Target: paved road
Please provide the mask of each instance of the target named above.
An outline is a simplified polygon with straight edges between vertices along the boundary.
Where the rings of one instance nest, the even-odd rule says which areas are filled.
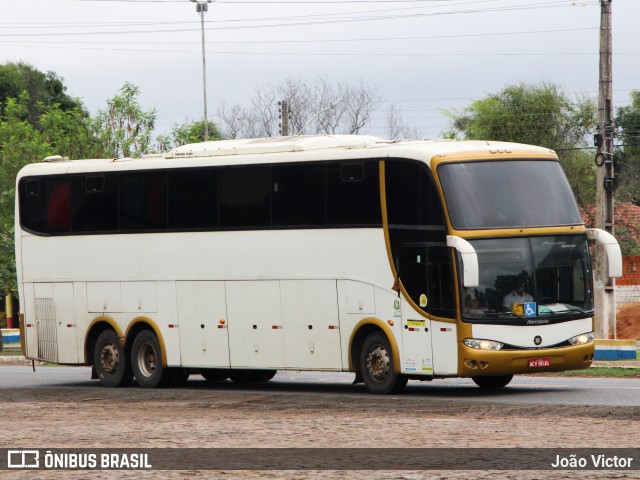
[[[480,389],[469,379],[449,379],[426,382],[411,381],[402,397],[415,400],[421,397],[448,402],[504,403],[525,405],[614,406],[612,407],[640,406],[640,381],[633,379],[517,376],[507,388],[497,391],[485,391]],[[181,390],[183,394],[197,396],[199,391],[263,392],[273,394],[313,394],[331,396],[338,394],[350,397],[368,395],[362,385],[352,386],[353,373],[301,372],[279,372],[273,380],[265,384],[240,385],[229,382],[209,384],[198,375],[193,375]],[[36,367],[36,372],[26,366],[0,366],[0,398],[10,396],[16,399],[16,389],[28,389],[30,395],[39,390],[60,389],[77,392],[80,396],[96,394],[96,389],[102,389],[98,381],[90,380],[90,369],[86,367]],[[114,389],[109,394],[114,396],[128,395],[143,396],[147,392],[135,386],[125,389]]]

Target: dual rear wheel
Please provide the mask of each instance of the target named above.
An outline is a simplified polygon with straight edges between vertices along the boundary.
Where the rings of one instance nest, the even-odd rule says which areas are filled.
[[[182,385],[189,378],[189,373],[181,368],[170,368],[163,366],[161,346],[155,334],[149,330],[143,330],[137,334],[131,347],[129,356],[115,331],[109,329],[104,331],[99,335],[94,348],[94,364],[98,377],[103,385],[110,387],[119,387],[129,385],[134,377],[137,383],[144,388],[170,387]],[[223,381],[228,378],[237,383],[265,382],[271,380],[276,374],[277,370],[252,370],[209,369],[202,372],[202,376],[209,382]]]

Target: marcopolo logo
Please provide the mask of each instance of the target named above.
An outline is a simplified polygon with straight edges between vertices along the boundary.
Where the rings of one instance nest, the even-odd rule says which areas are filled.
[[[15,469],[40,468],[40,459],[39,461],[40,454],[38,450],[8,450],[7,457],[7,468]]]

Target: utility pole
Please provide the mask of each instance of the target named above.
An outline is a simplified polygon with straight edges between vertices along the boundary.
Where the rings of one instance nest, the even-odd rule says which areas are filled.
[[[278,103],[279,107],[280,119],[280,132],[282,136],[289,136],[289,122],[290,116],[289,109],[289,105],[287,100],[283,100]]]
[[[599,71],[598,132],[594,138],[597,149],[596,162],[597,167],[596,176],[596,227],[604,230],[613,235],[614,231],[614,192],[615,188],[614,167],[613,133],[612,62],[611,0],[601,0],[600,48]],[[604,247],[597,243],[596,248],[595,288],[595,328],[596,338],[605,339],[616,337],[616,320],[615,281],[609,277],[608,273]]]
[[[205,38],[204,17],[208,10],[208,5],[213,0],[190,0],[191,2],[196,3],[196,12],[200,14],[201,26],[202,50],[202,61],[203,83],[204,109],[204,140],[209,141],[208,121],[207,104],[206,75],[206,61]]]

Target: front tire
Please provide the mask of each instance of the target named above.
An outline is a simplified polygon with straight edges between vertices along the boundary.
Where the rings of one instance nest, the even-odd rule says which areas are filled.
[[[132,369],[125,350],[121,343],[117,334],[112,330],[105,330],[98,336],[94,350],[94,364],[99,380],[104,386],[111,387],[122,387],[130,384],[133,377]]]
[[[476,377],[472,377],[472,379],[480,388],[487,389],[497,389],[502,388],[509,384],[513,377],[513,375],[506,375],[502,376],[494,376]]]
[[[131,349],[131,365],[136,382],[143,388],[155,388],[165,386],[171,379],[171,370],[162,366],[162,354],[159,342],[155,334],[148,330],[143,330],[136,336]]]
[[[395,361],[389,341],[384,333],[377,331],[368,335],[364,341],[360,353],[360,359],[359,363],[361,375],[367,389],[370,393],[377,394],[387,394],[400,393],[406,386],[408,379],[407,377],[395,371]]]

